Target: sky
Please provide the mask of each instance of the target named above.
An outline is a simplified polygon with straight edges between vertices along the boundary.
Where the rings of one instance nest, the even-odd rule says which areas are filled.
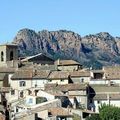
[[[108,32],[113,36],[119,36],[120,38],[120,0],[0,0],[0,44],[11,42],[14,38],[18,31],[24,28],[27,28],[35,30],[37,32],[43,30],[48,30],[53,31],[63,29],[74,31],[82,36],[90,34],[94,34],[100,32]]]

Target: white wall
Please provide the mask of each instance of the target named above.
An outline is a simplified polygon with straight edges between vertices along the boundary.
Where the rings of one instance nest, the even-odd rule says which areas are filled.
[[[48,81],[48,84],[56,84],[56,83],[61,85],[68,84],[68,79],[64,79],[64,81],[59,80],[61,79],[55,79],[57,80]]]
[[[35,79],[37,80],[32,80],[32,87],[35,87],[35,85],[38,85],[36,86],[44,89],[44,85],[49,82],[47,81],[49,80],[44,79]]]
[[[28,89],[32,87],[32,81],[30,80],[12,80],[11,82],[11,86],[13,89],[22,90]],[[26,85],[21,87],[20,86],[20,81],[25,81],[26,83]]]
[[[89,83],[91,78],[89,77],[71,77],[71,79],[72,79],[74,83]]]
[[[107,80],[114,83],[116,84],[119,84],[120,86],[120,79],[118,80]]]
[[[111,82],[115,84],[119,84],[120,86],[120,80],[110,80],[98,79],[91,79],[89,83],[90,84],[109,84]]]
[[[55,96],[48,93],[44,91],[39,90],[37,94],[37,96],[42,97],[48,98],[47,99],[48,101],[51,100],[55,99]]]
[[[90,80],[89,84],[108,84],[108,81],[107,80],[99,79],[93,79],[91,80]]]

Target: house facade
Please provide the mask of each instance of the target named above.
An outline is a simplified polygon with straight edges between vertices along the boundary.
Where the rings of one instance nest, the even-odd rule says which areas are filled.
[[[52,71],[49,76],[48,79],[48,84],[61,84],[59,85],[68,84],[69,83],[68,76],[69,76],[69,72],[65,71]]]
[[[54,64],[57,65],[59,70],[66,71],[72,71],[82,69],[82,65],[79,63],[73,60],[61,60],[59,59],[55,61]]]

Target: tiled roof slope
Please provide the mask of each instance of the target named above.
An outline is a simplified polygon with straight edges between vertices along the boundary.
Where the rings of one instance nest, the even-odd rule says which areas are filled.
[[[65,65],[79,65],[81,64],[73,60],[56,60],[55,63],[55,65],[62,65],[60,66]]]
[[[58,107],[54,108],[51,108],[48,110],[51,114],[53,116],[72,116],[69,112],[68,110],[61,108],[56,108]]]
[[[73,77],[90,77],[90,71],[82,71],[78,70],[80,71],[75,71],[69,72],[70,76]]]
[[[112,79],[112,80],[116,79],[120,79],[120,66],[110,66],[108,67],[104,67],[103,69],[105,74],[105,78],[108,79]]]
[[[47,84],[45,85],[45,89],[46,91],[53,90],[63,91],[76,90],[85,90],[86,88],[86,84],[71,84],[61,85],[51,84]]]
[[[106,99],[115,100],[120,100],[120,94],[108,94],[110,95],[104,94],[96,94],[94,98],[94,100],[108,100]]]
[[[60,79],[65,78],[63,79],[68,78],[69,74],[69,72],[65,71],[55,71],[51,72],[51,73],[48,78],[51,79]]]
[[[101,85],[90,85],[95,91],[96,93],[100,92],[98,93],[102,92],[100,93],[109,92],[120,92],[120,87],[119,86],[115,86]]]
[[[22,69],[15,72],[11,79],[13,80],[17,80],[28,79],[34,79],[47,78],[50,73],[50,71],[47,71],[35,70],[31,68],[29,69]]]

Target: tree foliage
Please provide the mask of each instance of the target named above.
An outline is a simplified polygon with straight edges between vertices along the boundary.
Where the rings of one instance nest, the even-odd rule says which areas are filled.
[[[99,108],[100,114],[99,115],[101,119],[102,120],[120,120],[120,108],[110,105],[106,105],[105,104],[101,105],[101,107]]]
[[[120,108],[110,105],[102,104],[104,105],[101,105],[100,109],[99,107],[99,114],[95,114],[90,116],[91,117],[86,118],[86,120],[120,120]]]

